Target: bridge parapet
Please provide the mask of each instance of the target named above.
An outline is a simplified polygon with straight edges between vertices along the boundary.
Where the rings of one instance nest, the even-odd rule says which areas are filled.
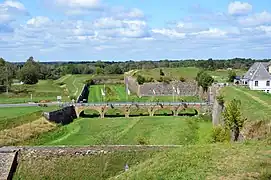
[[[121,110],[124,113],[125,117],[129,117],[130,113],[132,107],[147,109],[150,116],[154,116],[155,112],[159,110],[166,109],[170,110],[173,112],[174,116],[178,116],[179,112],[184,109],[191,108],[195,109],[199,112],[205,112],[207,108],[208,110],[209,108],[209,104],[207,103],[198,102],[190,103],[192,102],[187,103],[181,102],[177,102],[151,103],[145,103],[123,102],[125,103],[122,102],[118,103],[93,103],[75,104],[76,113],[78,117],[79,117],[82,112],[86,110],[93,110],[97,111],[100,115],[101,118],[104,118],[107,111],[110,109],[116,108]]]

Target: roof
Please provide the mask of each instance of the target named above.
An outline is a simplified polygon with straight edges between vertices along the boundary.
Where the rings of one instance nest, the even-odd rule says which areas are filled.
[[[271,64],[269,63],[261,62],[257,62],[253,64],[244,76],[244,79],[255,80],[262,80],[271,79],[271,76],[267,69],[267,67]]]

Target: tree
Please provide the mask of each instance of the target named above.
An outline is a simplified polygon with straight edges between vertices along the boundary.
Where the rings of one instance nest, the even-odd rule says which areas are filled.
[[[209,74],[204,71],[200,71],[197,75],[196,80],[198,83],[198,85],[202,87],[205,92],[207,91],[209,86],[211,86],[214,81],[214,80]]]
[[[24,65],[20,71],[19,75],[19,79],[26,84],[36,84],[38,82],[39,76],[40,75],[39,72],[39,65],[38,63],[34,61],[33,57],[30,57]]]
[[[138,84],[142,85],[143,84],[147,81],[146,80],[143,76],[139,75],[138,74],[137,79]]]
[[[231,71],[228,72],[228,82],[234,82],[234,80],[236,77],[236,72],[231,70]]]
[[[233,133],[233,140],[236,141],[237,141],[240,134],[240,130],[241,130],[244,124],[245,120],[246,119],[242,118],[241,109],[240,111],[241,101],[239,100],[233,99],[227,104],[223,113],[223,117],[225,122],[226,128],[232,131]]]
[[[185,78],[181,76],[179,80],[182,82],[185,82],[187,80]]]

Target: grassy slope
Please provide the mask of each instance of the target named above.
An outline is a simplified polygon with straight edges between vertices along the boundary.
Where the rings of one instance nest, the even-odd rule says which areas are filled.
[[[241,100],[241,109],[244,117],[245,117],[249,120],[263,120],[270,119],[271,117],[271,106],[269,106],[271,100],[271,96],[270,95],[266,95],[261,92],[246,90],[248,89],[233,87],[227,87],[222,90],[222,92],[225,97],[226,101],[228,101],[234,98],[237,99]],[[251,97],[256,97],[256,100]]]
[[[59,108],[57,107],[18,107],[14,108],[0,108],[0,130],[6,129],[14,127],[27,123],[34,121],[41,117],[42,112],[55,110]]]
[[[54,80],[40,80],[37,84],[33,85],[14,85],[13,84],[12,89],[21,89],[26,88],[26,89],[31,92],[27,93],[16,94],[10,93],[9,95],[3,94],[5,93],[0,94],[0,103],[22,103],[29,102],[31,101],[30,96],[31,93],[33,96],[33,100],[34,102],[38,102],[42,100],[56,101],[57,96],[62,96],[62,100],[65,101],[69,101],[69,100],[68,96],[72,95],[78,97],[86,80],[90,79],[93,76],[89,75],[66,75],[57,80],[53,81]]]
[[[172,78],[173,79],[180,79],[178,78],[183,77],[186,79],[194,79],[199,71],[199,69],[194,67],[182,67],[180,68],[162,68],[165,75]],[[160,77],[160,73],[159,68],[156,69],[138,70],[136,74],[136,75],[139,74],[149,78],[152,77],[156,79],[159,79]],[[228,71],[226,70],[218,70],[216,71],[209,71],[208,73],[214,77],[214,79],[218,81],[219,82],[223,82],[227,81]],[[238,76],[239,75],[242,75],[246,72],[242,70],[235,70]]]
[[[140,141],[147,144],[188,144],[202,142],[200,143],[208,142],[210,138],[211,128],[212,126],[210,122],[204,122],[195,117],[191,118],[187,117],[137,117],[135,118],[109,118],[101,120],[102,119],[80,119],[69,125],[62,127],[57,131],[46,134],[31,142],[29,144],[48,145],[86,145],[109,144],[139,144]]]
[[[154,151],[117,151],[110,153],[98,155],[80,156],[55,156],[33,157],[22,156],[25,158],[20,158],[20,162],[17,170],[14,179],[100,179],[138,179],[142,180],[149,179],[212,179],[259,179],[266,180],[271,177],[271,157],[270,155],[271,147],[261,142],[253,143],[239,144],[191,145],[178,148],[172,150]],[[129,165],[129,170],[124,173],[124,167],[126,163]]]

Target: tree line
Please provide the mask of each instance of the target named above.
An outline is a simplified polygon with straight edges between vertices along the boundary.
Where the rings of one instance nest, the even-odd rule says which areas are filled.
[[[39,79],[51,79],[55,80],[66,74],[104,74],[108,75],[113,74],[122,74],[125,72],[135,69],[142,69],[165,68],[192,67],[196,67],[201,68],[205,70],[211,70],[232,68],[233,69],[248,69],[256,60],[251,59],[237,58],[225,60],[215,60],[211,59],[205,60],[170,60],[148,61],[136,61],[114,62],[107,61],[107,62],[102,61],[80,62],[40,62],[36,60],[32,57],[30,57],[23,63],[11,63],[0,57],[0,87],[5,88],[11,84],[11,79],[18,79],[23,82],[27,84],[33,84],[37,83]],[[259,61],[267,62],[271,60],[271,59],[264,59]]]

